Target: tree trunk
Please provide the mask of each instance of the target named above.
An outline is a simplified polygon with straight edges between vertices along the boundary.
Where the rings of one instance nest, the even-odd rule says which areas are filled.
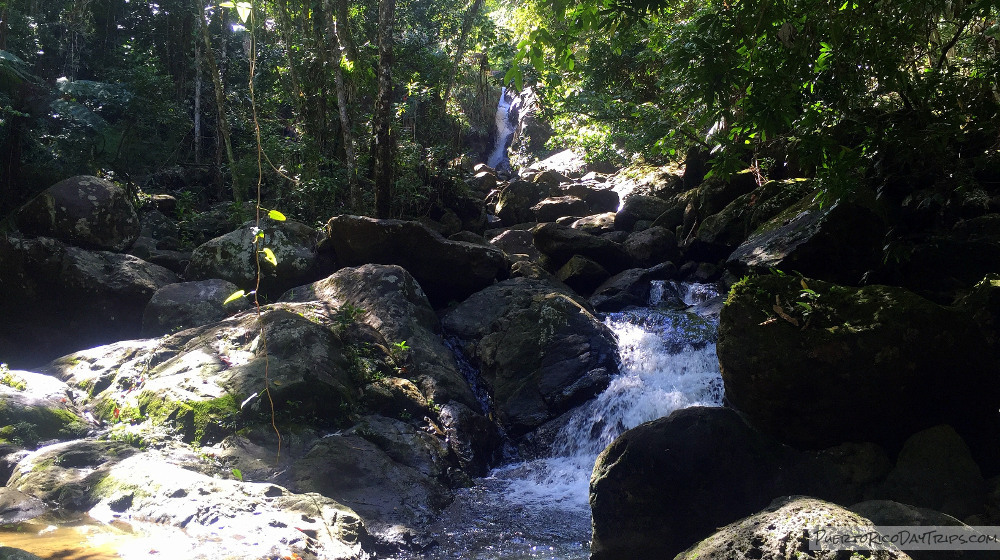
[[[344,74],[343,61],[353,63],[354,59],[350,58],[351,49],[346,46],[352,43],[352,40],[347,20],[340,20],[340,5],[343,4],[344,17],[346,18],[346,0],[340,0],[337,4],[337,16],[328,18],[328,34],[334,45],[333,49],[335,56],[333,61],[338,109],[343,138],[345,154],[345,164],[348,176],[349,192],[348,206],[353,210],[359,210],[361,203],[361,194],[357,179],[356,164],[355,142],[351,122],[349,93]],[[328,12],[332,14],[334,11],[333,0],[326,0],[325,4]]]
[[[194,103],[194,158],[195,164],[200,164],[201,160],[201,143],[202,139],[201,120],[202,69],[202,62],[201,49],[196,40],[194,47],[195,51],[195,80]]]
[[[441,98],[442,108],[446,108],[457,74],[459,66],[464,56],[468,35],[474,22],[476,17],[482,6],[484,0],[474,0],[472,5],[465,15],[455,55],[447,84],[444,92]]]
[[[213,52],[207,24],[204,20],[204,13],[202,8],[197,19],[205,48],[205,60],[214,85],[218,117],[219,132],[222,138],[231,172],[233,196],[235,202],[242,203],[244,195],[237,171],[235,159],[232,148],[230,127],[225,111],[225,96],[220,72]]]
[[[374,115],[375,145],[375,211],[378,218],[390,218],[390,209],[393,168],[393,153],[391,124],[392,81],[391,70],[393,54],[393,35],[395,0],[380,0],[379,11],[378,42],[379,46],[378,91]]]

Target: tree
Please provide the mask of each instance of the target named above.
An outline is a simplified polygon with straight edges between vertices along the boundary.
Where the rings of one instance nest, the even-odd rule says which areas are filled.
[[[380,218],[390,218],[394,164],[393,157],[392,113],[392,74],[393,52],[393,33],[395,14],[395,0],[380,0],[379,7],[378,44],[379,52],[378,75],[378,92],[375,104],[374,119],[374,153],[375,209],[376,216]]]

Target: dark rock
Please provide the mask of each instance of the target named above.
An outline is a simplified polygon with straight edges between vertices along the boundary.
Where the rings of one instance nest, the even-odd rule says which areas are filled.
[[[479,477],[486,476],[489,470],[499,459],[502,440],[496,425],[484,416],[475,412],[461,403],[454,402],[442,407],[439,417],[450,449],[455,453],[461,466],[469,475]]]
[[[609,212],[613,213],[617,211],[620,201],[618,193],[610,188],[598,188],[582,183],[572,183],[561,185],[556,191],[555,195],[562,196],[572,196],[584,200],[589,211],[583,214],[589,214]]]
[[[820,205],[810,194],[802,200],[760,227],[730,255],[727,265],[739,275],[750,271],[765,272],[773,268],[788,272],[795,271],[806,276],[857,286],[866,271],[880,265],[884,230],[880,219],[872,212],[862,207],[842,201]]]
[[[255,289],[259,264],[261,293],[273,298],[290,288],[316,280],[332,270],[330,263],[325,263],[318,250],[318,246],[323,237],[322,233],[301,223],[290,221],[279,222],[268,220],[260,227],[265,236],[258,246],[254,244],[256,226],[251,222],[237,230],[211,240],[194,249],[185,277],[192,280],[221,279],[226,280],[248,291]],[[277,261],[276,266],[266,260],[263,254],[256,253],[270,248]]]
[[[534,245],[533,240],[533,236],[530,230],[508,230],[501,233],[492,239],[490,243],[499,248],[509,255],[524,255],[530,260],[536,262],[539,260],[540,254]]]
[[[850,510],[870,520],[877,526],[914,527],[949,527],[960,529],[955,533],[962,534],[967,538],[981,538],[982,534],[976,528],[968,526],[951,516],[931,509],[918,507],[889,500],[870,500],[850,506]],[[909,554],[915,560],[986,560],[995,556],[995,551],[979,550],[981,551],[965,550],[958,547],[950,550],[910,550]]]
[[[140,223],[141,227],[140,236],[146,236],[158,240],[165,238],[177,238],[180,234],[179,227],[176,221],[168,217],[163,213],[155,209],[144,212],[140,218]]]
[[[513,436],[521,435],[603,390],[617,369],[614,338],[609,329],[588,311],[586,302],[547,282],[526,278],[515,278],[492,286],[470,297],[444,317],[443,324],[447,331],[460,339],[463,351],[478,367],[491,392],[500,420]]]
[[[500,218],[502,224],[506,226],[532,221],[536,218],[532,207],[548,195],[548,185],[538,184],[520,180],[510,182],[499,191],[494,213]]]
[[[0,546],[0,560],[44,560],[40,557],[23,550],[6,546]]]
[[[557,279],[565,284],[581,295],[588,295],[611,276],[600,264],[579,255],[575,255],[555,273]]]
[[[792,444],[816,447],[847,441],[874,441],[898,445],[913,432],[940,423],[950,423],[968,438],[974,449],[993,449],[983,427],[994,425],[998,392],[993,361],[981,351],[987,344],[970,316],[957,309],[942,307],[901,288],[874,285],[858,289],[792,277],[760,276],[735,284],[720,317],[718,352],[728,402],[746,414],[751,424]],[[978,388],[973,395],[965,389],[971,386]]]
[[[483,236],[470,231],[464,230],[453,234],[448,237],[449,241],[454,241],[485,245],[490,244]]]
[[[0,354],[10,366],[30,368],[75,350],[139,336],[143,310],[157,289],[177,281],[177,277],[170,271],[132,256],[111,252],[82,250],[48,238],[28,239],[6,236],[0,239],[0,284],[5,320],[0,323]]]
[[[154,194],[149,198],[152,205],[157,211],[169,216],[176,218],[176,211],[178,202],[176,197],[168,194]]]
[[[385,417],[398,419],[406,421],[414,419],[419,420],[429,413],[428,404],[426,399],[414,383],[407,379],[395,377],[389,377],[377,380],[364,388],[364,402],[369,409]]]
[[[697,229],[697,239],[702,242],[720,245],[726,247],[731,251],[741,244],[747,237],[763,224],[777,215],[785,209],[809,194],[814,188],[813,182],[805,179],[791,179],[783,181],[770,181],[748,193],[739,196],[717,213],[705,217]]]
[[[606,240],[614,243],[623,244],[628,238],[630,234],[629,232],[621,231],[613,231],[600,234],[599,237]]]
[[[735,558],[766,560],[784,560],[801,556],[821,560],[837,560],[848,557],[844,551],[832,546],[830,550],[809,550],[809,540],[820,527],[856,528],[864,533],[877,531],[875,525],[868,519],[832,503],[803,496],[791,496],[776,500],[763,511],[719,529],[716,533],[676,556],[675,560],[729,560]],[[851,554],[852,558],[879,560],[910,560],[911,556],[890,545],[880,550]]]
[[[899,454],[895,468],[890,472],[882,485],[875,491],[874,496],[885,497],[916,506],[936,510],[961,519],[983,512],[986,500],[986,484],[964,441],[950,426],[942,425],[919,432],[908,439]]]
[[[469,184],[472,189],[483,193],[487,193],[497,187],[497,178],[495,173],[491,170],[484,170],[476,173],[472,180],[469,181]]]
[[[591,235],[579,230],[551,223],[537,225],[532,231],[534,244],[539,251],[552,259],[554,265],[558,267],[565,263],[575,255],[586,257],[600,264],[611,273],[616,273],[629,267],[630,260],[626,252],[619,244]]]
[[[744,170],[726,179],[715,177],[707,179],[698,186],[698,214],[702,217],[710,216],[720,211],[740,196],[751,192],[758,188],[757,175],[753,170]]]
[[[30,495],[12,488],[0,488],[0,523],[6,524],[15,524],[35,518],[47,512],[48,508],[42,500]]]
[[[470,406],[478,406],[477,401],[456,363],[454,355],[442,340],[440,322],[414,278],[403,267],[388,265],[365,265],[360,267],[343,269],[321,281],[293,289],[282,296],[282,301],[317,302],[330,311],[340,310],[350,306],[360,311],[355,320],[373,328],[383,337],[384,343],[390,345],[405,341],[410,348],[404,362],[408,372],[407,376],[416,382],[426,397],[442,405],[454,400]]]
[[[615,231],[614,227],[616,214],[613,212],[604,212],[606,213],[596,214],[581,218],[573,222],[571,227],[593,235],[598,235],[610,232]]]
[[[582,199],[574,196],[564,196],[560,197],[550,197],[542,200],[532,207],[537,222],[553,222],[562,217],[586,215],[590,213],[588,206]]]
[[[71,245],[87,249],[123,252],[139,237],[140,227],[139,219],[126,194],[122,189],[100,178],[89,176],[76,176],[59,182],[42,192],[19,209],[14,219],[20,230],[29,235],[51,237]]]
[[[628,306],[639,306],[646,305],[649,299],[651,274],[648,269],[635,268],[626,270],[608,279],[593,291],[590,300],[596,310],[602,312],[617,312]]]
[[[877,449],[864,446],[836,449],[817,454],[804,453],[783,445],[749,427],[733,409],[696,407],[676,411],[670,415],[625,432],[599,455],[590,483],[590,501],[593,518],[593,536],[591,556],[594,560],[645,558],[670,558],[692,543],[709,536],[716,528],[761,510],[776,497],[792,494],[809,494],[840,503],[852,503],[862,496],[864,490],[884,475],[888,460]]]
[[[667,200],[668,206],[664,212],[657,216],[652,225],[654,227],[658,226],[674,231],[680,229],[678,233],[685,238],[689,237],[692,229],[697,226],[699,219],[697,205],[698,192],[696,188],[673,196]]]
[[[675,236],[673,232],[661,227],[653,227],[631,234],[622,246],[632,259],[635,266],[642,267],[649,267],[667,261],[676,260],[680,254]]]
[[[379,220],[355,216],[342,215],[332,218],[327,225],[327,231],[335,250],[338,263],[344,266],[356,266],[366,264],[395,264],[403,267],[418,281],[432,303],[443,306],[453,300],[460,301],[506,274],[507,262],[502,252],[491,247],[447,240],[418,223],[396,220]]]
[[[621,208],[616,214],[615,225],[616,229],[623,231],[632,231],[639,220],[655,220],[665,212],[670,209],[671,205],[668,201],[652,196],[634,194],[625,198]]]
[[[213,323],[251,307],[250,301],[244,297],[225,303],[228,298],[239,290],[235,284],[224,280],[213,279],[207,280],[172,284],[165,286],[154,293],[143,314],[142,337],[155,337],[192,327]]]

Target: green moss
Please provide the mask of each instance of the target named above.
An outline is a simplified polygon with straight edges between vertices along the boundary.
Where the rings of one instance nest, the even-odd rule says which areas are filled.
[[[138,398],[138,408],[143,417],[148,419],[152,425],[159,425],[168,422],[173,422],[183,432],[186,439],[200,445],[207,434],[213,431],[217,432],[227,427],[235,427],[235,419],[240,413],[240,402],[235,396],[227,394],[221,397],[202,401],[179,402],[166,400],[153,391],[143,391]]]

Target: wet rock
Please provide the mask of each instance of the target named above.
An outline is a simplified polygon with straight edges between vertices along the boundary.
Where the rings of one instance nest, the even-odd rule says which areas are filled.
[[[642,267],[650,267],[666,261],[676,260],[680,255],[675,234],[663,227],[650,227],[650,228],[631,234],[623,244],[624,249],[632,259],[635,266]]]
[[[589,206],[580,198],[573,196],[563,196],[561,197],[550,197],[544,199],[532,207],[537,222],[554,222],[561,217],[572,216],[582,216],[590,214]]]
[[[843,201],[837,201],[823,205],[808,195],[799,202],[761,226],[728,257],[727,266],[737,274],[745,274],[749,271],[764,273],[772,269],[797,272],[809,277],[853,285],[858,284],[865,272],[879,266],[881,261],[884,230],[881,220],[872,212],[860,206]]]
[[[507,230],[492,238],[490,242],[495,246],[499,248],[509,255],[525,255],[530,261],[538,262],[540,255],[538,250],[533,243],[533,236],[530,230]]]
[[[239,289],[234,283],[218,279],[207,280],[171,284],[157,290],[147,305],[143,315],[142,335],[146,337],[160,336],[188,328],[216,322],[241,311],[249,309],[251,305],[248,299],[242,297],[225,304],[227,299]]]
[[[39,516],[48,511],[46,504],[38,498],[12,488],[0,488],[0,524],[14,524],[29,520]]]
[[[71,439],[86,435],[89,427],[77,411],[73,402],[76,396],[66,384],[50,376],[26,371],[10,370],[0,366],[0,442],[11,443],[28,448],[35,448],[40,442]]]
[[[624,271],[608,279],[593,291],[590,300],[596,310],[603,312],[614,312],[619,311],[630,305],[637,306],[646,305],[649,300],[651,273],[647,269],[639,268],[632,268]]]
[[[633,231],[634,226],[641,220],[654,221],[670,208],[670,203],[663,199],[648,195],[634,194],[625,198],[621,208],[616,214],[615,223],[616,229],[623,231]]]
[[[425,396],[441,405],[454,400],[476,407],[477,402],[458,368],[451,350],[446,347],[440,335],[440,322],[418,284],[406,270],[398,266],[369,264],[360,267],[343,269],[323,280],[291,290],[282,296],[282,301],[301,302],[318,302],[330,310],[344,310],[349,306],[357,310],[356,320],[374,328],[389,345],[405,341],[410,348],[404,362],[408,375],[420,388]]]
[[[770,181],[748,193],[741,195],[718,212],[705,217],[697,230],[697,239],[702,242],[716,244],[726,247],[731,251],[739,245],[761,225],[810,193],[814,187],[813,182],[805,179],[792,179],[783,181]]]
[[[4,546],[0,546],[0,560],[42,560],[40,557],[23,550],[11,547]]]
[[[609,278],[610,274],[599,264],[594,261],[579,255],[575,255],[555,273],[557,279],[565,284],[581,295],[589,295],[597,287]]]
[[[950,426],[941,425],[916,433],[907,440],[899,454],[895,468],[887,476],[885,481],[872,495],[879,497],[890,497],[894,500],[920,507],[936,510],[961,519],[983,512],[986,500],[986,484],[964,441]]]
[[[835,560],[846,557],[843,550],[809,550],[809,539],[814,537],[818,527],[857,527],[864,530],[876,531],[875,525],[868,519],[832,503],[803,496],[792,496],[776,500],[765,510],[720,529],[710,537],[701,541],[677,556],[675,560],[725,560],[733,558],[751,558],[763,560],[783,560],[807,555],[818,560]],[[886,549],[868,552],[856,552],[850,557],[877,560],[910,560],[910,556],[890,545]]]
[[[273,298],[290,288],[316,280],[331,271],[332,267],[319,252],[318,246],[323,237],[322,233],[301,223],[290,221],[279,222],[266,220],[260,224],[264,237],[257,250],[270,249],[277,261],[277,265],[268,262],[263,255],[256,255],[254,242],[256,227],[253,223],[246,223],[239,229],[205,242],[193,251],[185,276],[193,280],[222,279],[233,283],[247,291],[253,290],[257,284],[258,260],[260,273],[260,292]]]
[[[630,259],[624,249],[618,244],[582,231],[552,223],[547,223],[536,226],[532,231],[534,244],[539,251],[551,258],[554,266],[560,267],[576,254],[590,259],[598,263],[611,273],[616,273],[629,267]]]
[[[499,459],[502,440],[496,425],[484,416],[459,403],[451,403],[441,408],[439,416],[450,449],[455,453],[461,466],[469,475],[479,477],[486,476],[490,467],[494,466]]]
[[[87,249],[121,252],[127,249],[139,235],[140,225],[138,217],[124,190],[100,178],[89,176],[76,176],[59,182],[45,190],[27,203],[16,213],[15,220],[19,229],[28,235],[54,238],[71,245]]]
[[[356,266],[370,263],[403,266],[418,282],[434,305],[444,305],[453,300],[460,300],[490,284],[507,272],[507,262],[502,252],[491,247],[447,240],[417,223],[398,220],[379,220],[363,217],[342,215],[332,218],[327,225],[327,231],[340,264],[346,266]]]
[[[479,368],[491,391],[501,421],[513,435],[521,435],[596,394],[606,386],[611,375],[617,371],[614,339],[609,329],[589,312],[586,302],[547,282],[526,278],[515,278],[492,286],[470,297],[444,317],[443,324],[446,330],[460,339],[463,350]]]
[[[395,377],[388,377],[376,381],[364,387],[364,402],[369,409],[383,416],[408,421],[414,419],[420,420],[429,413],[427,400],[414,383],[407,379]]]
[[[716,528],[758,511],[776,497],[792,494],[808,494],[840,503],[853,503],[884,474],[889,464],[884,452],[871,444],[836,448],[819,453],[805,453],[783,445],[749,427],[733,409],[691,407],[627,431],[606,448],[597,459],[590,484],[590,500],[593,518],[592,559],[601,560],[624,558],[670,558],[697,540],[708,537]]]
[[[6,318],[0,325],[0,353],[11,366],[31,368],[61,355],[83,348],[139,336],[143,310],[157,289],[177,281],[176,275],[164,268],[141,260],[133,256],[103,251],[90,251],[70,246],[49,238],[26,239],[5,235],[0,241],[0,292]]]
[[[581,218],[573,222],[570,227],[574,228],[593,235],[598,235],[614,231],[615,216],[615,212],[604,212],[606,213],[597,214]]]
[[[998,390],[992,358],[981,350],[987,345],[972,319],[960,309],[942,307],[901,288],[873,285],[858,289],[813,280],[769,275],[748,279],[735,285],[720,316],[718,352],[728,403],[745,413],[751,424],[791,444],[816,447],[847,441],[873,441],[898,445],[914,432],[943,422],[955,426],[979,455],[996,447],[984,426],[993,426]]]

